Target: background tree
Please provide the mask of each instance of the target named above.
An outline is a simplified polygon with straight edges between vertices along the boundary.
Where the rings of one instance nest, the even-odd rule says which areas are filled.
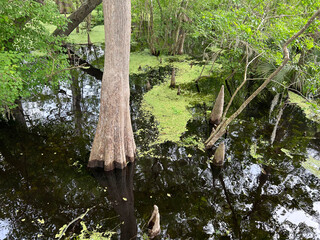
[[[129,82],[129,68],[130,46],[131,24],[131,4],[130,0],[121,1],[115,0],[103,0],[105,35],[105,53],[104,72],[101,89],[101,99],[99,120],[92,148],[88,165],[90,167],[103,167],[107,171],[116,168],[122,168],[126,167],[127,161],[134,161],[135,151],[135,145],[131,123],[129,100],[130,95]]]

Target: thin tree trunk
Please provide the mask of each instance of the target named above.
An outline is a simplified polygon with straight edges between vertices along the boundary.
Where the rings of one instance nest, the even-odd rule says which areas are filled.
[[[80,136],[82,135],[82,119],[81,100],[82,99],[81,90],[79,84],[79,74],[76,74],[76,75],[71,73],[72,82],[71,86],[72,96],[72,110],[74,114],[75,130],[75,135]]]
[[[122,168],[126,167],[127,161],[134,161],[135,151],[135,145],[131,122],[129,102],[130,93],[129,84],[129,68],[130,46],[131,20],[131,4],[130,0],[103,0],[104,19],[105,31],[105,69],[102,82],[101,91],[101,99],[99,120],[89,160],[88,167],[103,167],[107,171],[117,168]]]
[[[184,29],[181,29],[181,31],[179,43],[178,50],[177,54],[180,55],[182,55],[184,52],[184,45],[186,34]]]
[[[156,54],[156,50],[154,44],[154,29],[153,12],[153,8],[152,1],[150,0],[148,3],[150,10],[150,16],[148,28],[148,41],[150,50],[152,55],[154,55]]]

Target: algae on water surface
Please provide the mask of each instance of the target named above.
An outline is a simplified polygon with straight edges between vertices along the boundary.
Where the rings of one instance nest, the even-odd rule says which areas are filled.
[[[169,88],[170,82],[170,76],[167,77],[165,82],[159,85],[155,86],[148,92],[144,95],[144,99],[142,105],[144,111],[152,113],[159,125],[159,135],[157,143],[161,143],[167,141],[180,142],[180,137],[186,130],[187,123],[192,117],[192,112],[190,111],[190,107],[195,104],[204,102],[209,105],[213,102],[212,93],[208,94],[198,93],[190,89],[189,86],[194,84],[194,90],[196,85],[195,80],[198,79],[202,71],[202,76],[210,75],[211,65],[204,66],[200,64],[190,64],[192,60],[187,60],[188,56],[184,55],[174,59],[177,61],[169,63],[171,58],[169,56],[164,59],[166,63],[176,69],[176,85],[180,86],[181,94],[177,96],[177,88]],[[214,67],[220,68],[219,64]],[[219,85],[221,84],[217,83],[217,88]]]

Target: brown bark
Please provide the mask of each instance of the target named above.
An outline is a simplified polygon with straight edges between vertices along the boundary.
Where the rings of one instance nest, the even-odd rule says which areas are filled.
[[[175,77],[175,68],[172,69],[171,81],[170,86],[171,88],[175,88],[176,84]]]
[[[54,36],[68,36],[84,19],[103,1],[101,0],[89,0],[84,3],[74,12],[68,17],[68,20],[70,20],[67,25],[66,29],[62,30],[64,29],[57,28],[53,33]]]
[[[124,168],[127,164],[127,160],[134,161],[135,151],[135,145],[131,123],[129,103],[130,92],[129,85],[129,67],[130,45],[131,21],[131,4],[130,0],[125,0],[121,1],[115,0],[104,0],[103,2],[105,33],[105,69],[102,82],[101,91],[101,99],[99,120],[89,160],[88,167],[103,167],[107,171],[117,168]]]
[[[222,85],[213,108],[210,117],[210,123],[215,125],[219,125],[220,124],[223,112],[224,102],[224,85]]]
[[[152,2],[151,0],[147,2],[149,3],[148,4],[150,9],[150,18],[148,24],[148,41],[150,50],[152,55],[156,55],[155,41],[154,34],[154,29],[153,12],[153,7]]]
[[[152,239],[158,235],[159,235],[160,231],[161,231],[160,224],[160,217],[159,210],[157,205],[154,205],[154,209],[150,218],[147,225],[148,229],[148,231],[150,239]]]
[[[178,46],[178,50],[177,54],[180,55],[184,54],[184,44],[186,36],[185,30],[183,29],[181,29],[181,32]]]

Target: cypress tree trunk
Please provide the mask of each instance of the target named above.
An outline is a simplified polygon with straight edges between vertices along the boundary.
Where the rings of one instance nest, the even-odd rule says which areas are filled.
[[[130,92],[129,85],[129,67],[130,45],[131,21],[131,4],[130,0],[103,0],[104,19],[105,31],[105,68],[102,81],[100,113],[99,120],[89,160],[88,167],[103,167],[107,171],[117,168],[122,168],[126,167],[127,161],[134,161],[135,151],[135,145],[131,123],[129,103]]]

